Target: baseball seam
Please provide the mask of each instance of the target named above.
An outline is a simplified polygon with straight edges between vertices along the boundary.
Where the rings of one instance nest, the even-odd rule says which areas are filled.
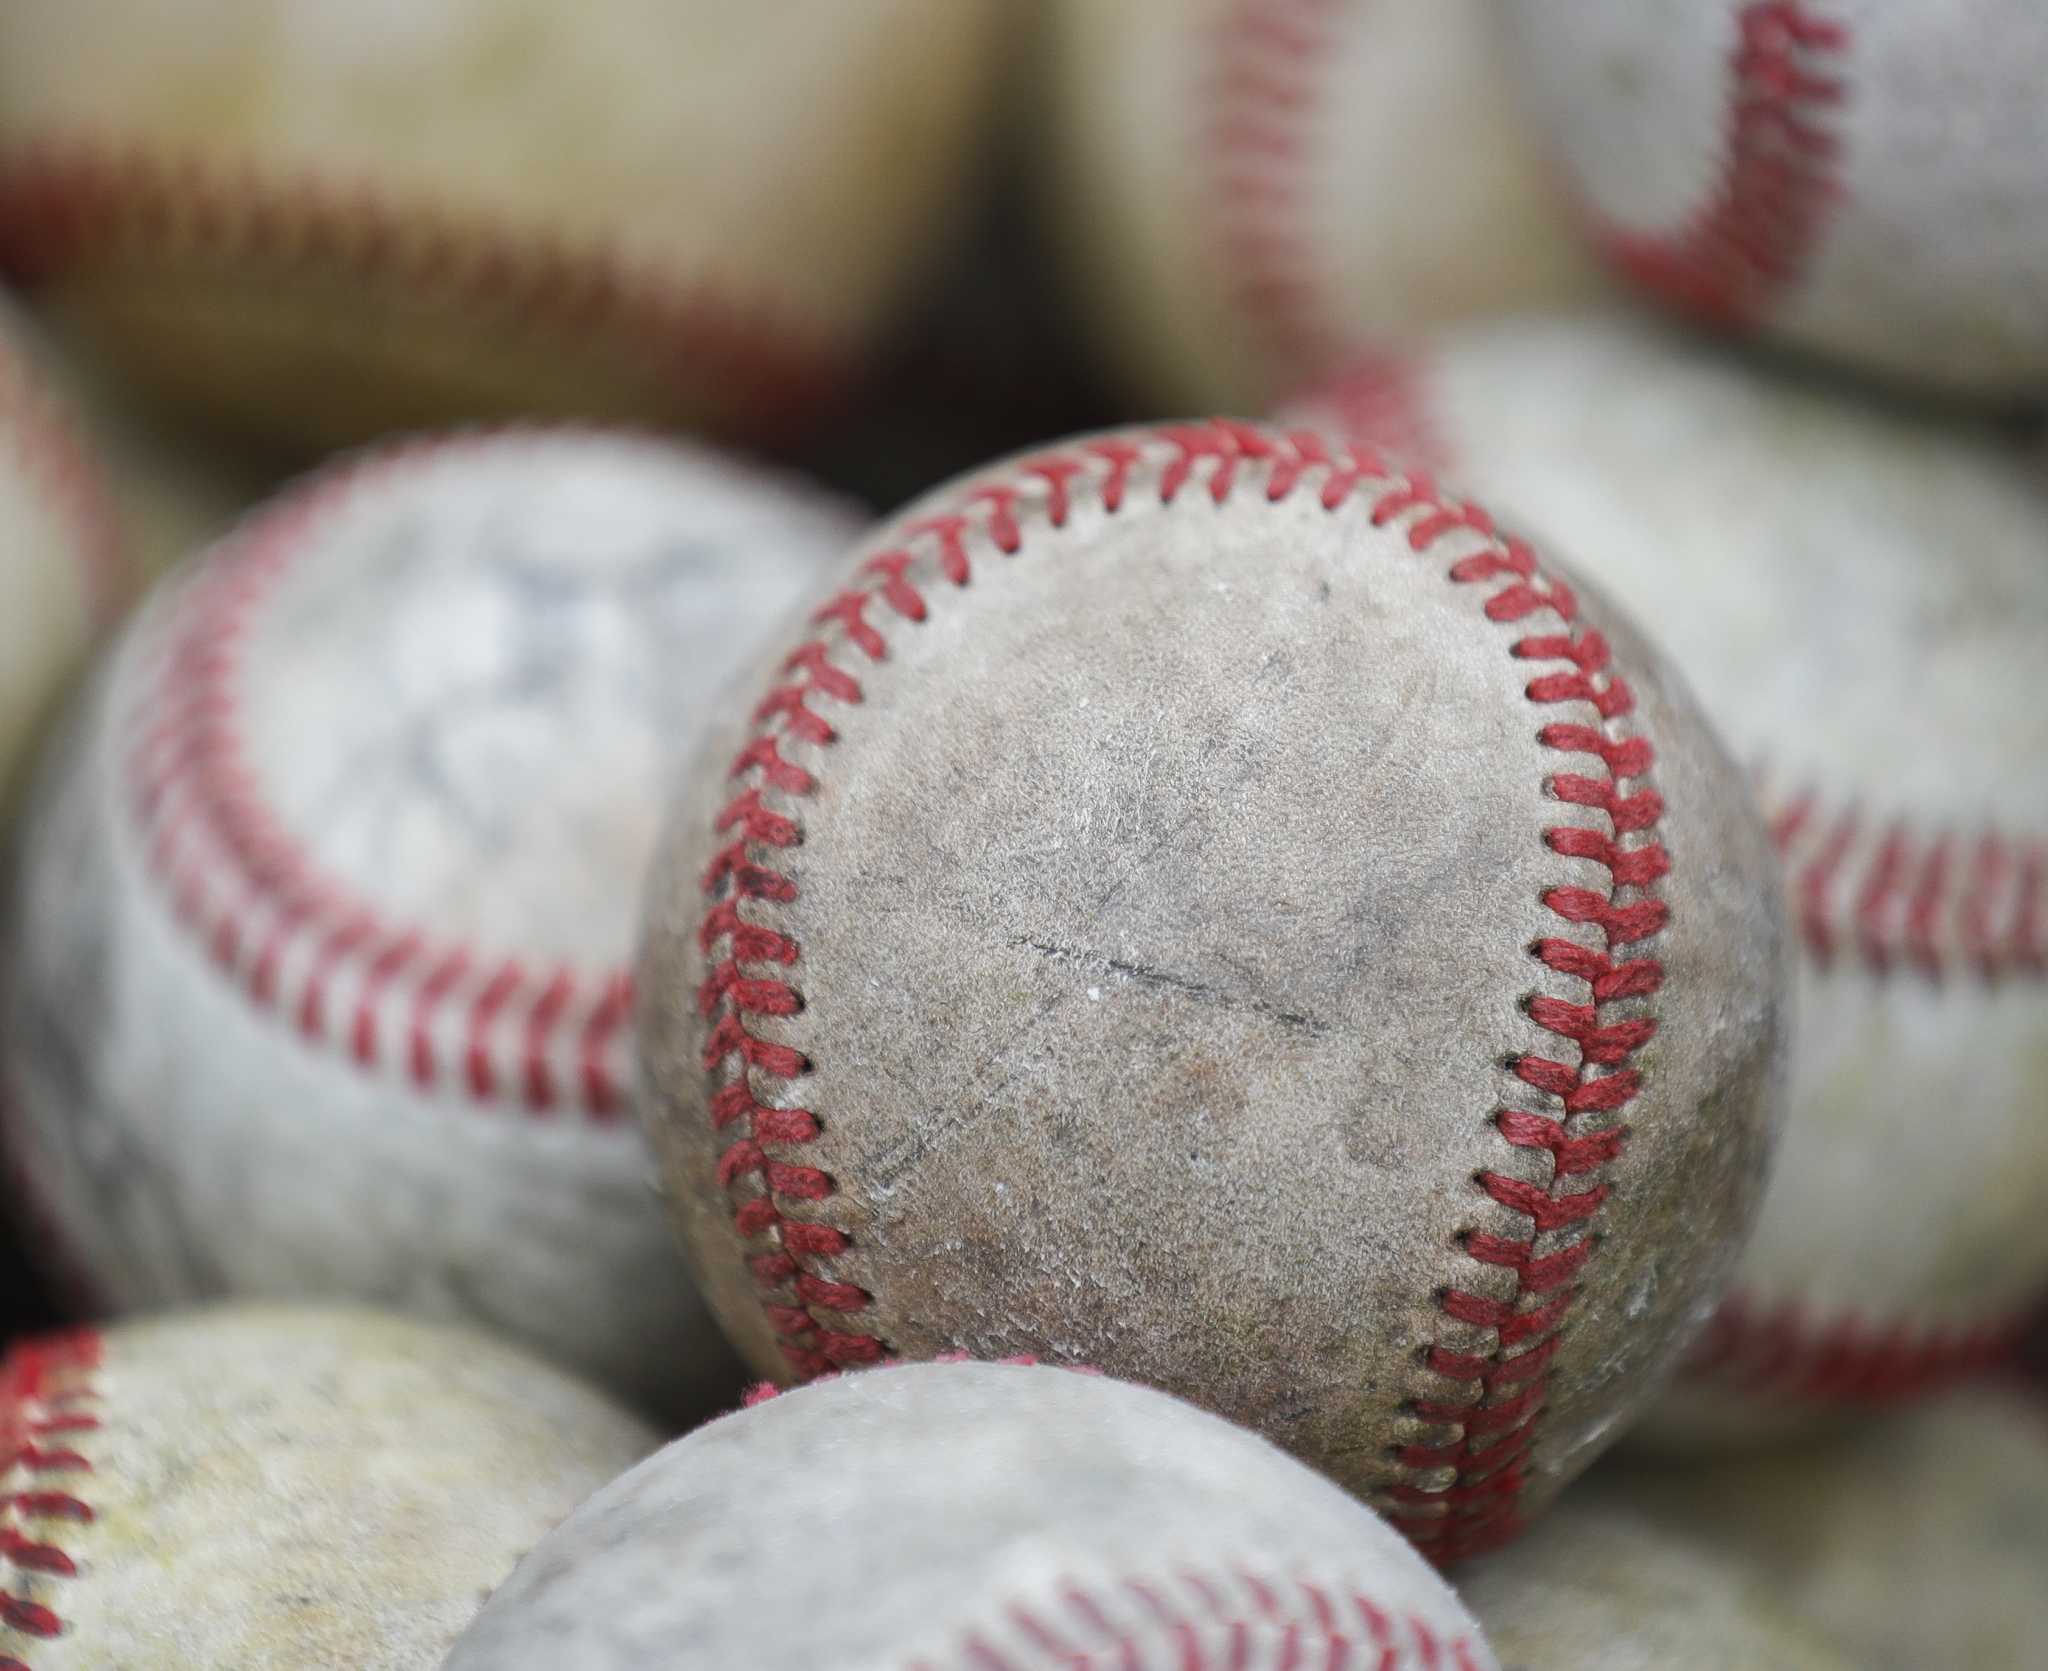
[[[929,608],[910,571],[924,559],[956,590],[970,581],[970,539],[1011,557],[1025,546],[1021,496],[1044,494],[1044,522],[1063,527],[1074,490],[1092,489],[1109,515],[1124,509],[1131,468],[1163,448],[1159,501],[1167,506],[1207,468],[1206,492],[1221,505],[1255,472],[1270,504],[1316,485],[1326,512],[1363,499],[1375,526],[1400,525],[1418,555],[1457,530],[1482,538],[1484,548],[1449,565],[1451,582],[1493,587],[1483,613],[1503,626],[1548,614],[1561,631],[1515,637],[1512,656],[1561,666],[1527,682],[1530,703],[1587,705],[1599,723],[1549,723],[1537,732],[1541,747],[1599,763],[1597,774],[1559,772],[1544,782],[1550,798],[1603,816],[1609,828],[1566,824],[1542,832],[1553,854],[1604,868],[1610,887],[1553,886],[1541,900],[1561,921],[1603,942],[1604,950],[1568,937],[1540,939],[1529,951],[1551,972],[1586,986],[1587,1004],[1536,994],[1523,1005],[1531,1022],[1564,1043],[1577,1062],[1523,1055],[1511,1070],[1556,1116],[1519,1106],[1491,1116],[1502,1139],[1525,1157],[1548,1156],[1548,1185],[1485,1170],[1476,1183],[1499,1208],[1530,1221],[1526,1238],[1469,1232],[1463,1251],[1490,1272],[1510,1272],[1510,1299],[1452,1290],[1438,1297],[1447,1322],[1494,1336],[1489,1351],[1425,1350],[1423,1367],[1464,1395],[1411,1402],[1409,1412],[1457,1437],[1395,1450],[1398,1467],[1430,1482],[1393,1487],[1391,1512],[1424,1551],[1448,1562],[1511,1535],[1547,1381],[1607,1189],[1602,1175],[1628,1137],[1618,1119],[1642,1085],[1630,1059],[1657,1028],[1647,1014],[1615,1020],[1607,1006],[1650,998],[1663,981],[1660,962],[1624,951],[1661,931],[1668,911],[1654,891],[1670,861],[1653,837],[1663,802],[1645,783],[1655,755],[1646,738],[1616,734],[1634,704],[1599,632],[1581,625],[1571,589],[1542,571],[1527,544],[1499,536],[1482,510],[1440,495],[1426,474],[1405,474],[1362,447],[1331,449],[1318,436],[1219,421],[1083,442],[972,480],[952,507],[909,524],[899,546],[868,558],[858,583],[826,604],[814,619],[873,664],[886,650],[869,610],[916,625]],[[817,1269],[852,1246],[847,1233],[813,1214],[836,1190],[828,1174],[769,1153],[810,1143],[823,1129],[815,1112],[757,1097],[757,1077],[787,1096],[811,1065],[799,1050],[748,1031],[749,1017],[792,1017],[804,1007],[801,992],[777,973],[800,962],[798,943],[742,914],[747,901],[792,902],[798,885],[772,861],[803,838],[798,819],[768,803],[770,793],[796,803],[816,789],[814,776],[781,753],[782,737],[829,748],[838,734],[813,702],[859,703],[863,690],[823,636],[799,645],[753,716],[753,733],[730,770],[745,786],[713,821],[723,845],[701,879],[708,905],[697,939],[710,968],[699,989],[704,1071],[725,1078],[709,1102],[715,1130],[737,1129],[716,1167],[742,1241],[771,1238],[771,1248],[749,1259],[765,1316],[799,1378],[885,1357],[884,1341],[817,1315],[859,1316],[873,1296]]]
[[[1934,826],[1903,810],[1879,811],[1862,799],[1833,799],[1817,786],[1788,791],[1766,780],[1758,793],[1786,877],[1794,922],[1807,957],[1822,970],[1855,966],[1878,978],[1914,973],[1938,984],[1972,975],[1984,983],[2048,976],[2048,832],[2000,828],[1994,823]],[[1334,432],[1378,446],[1432,471],[1457,469],[1456,449],[1444,440],[1429,394],[1426,360],[1391,352],[1364,362],[1316,399]]]
[[[1853,963],[1879,978],[1907,971],[1938,983],[1973,974],[1987,985],[2011,978],[2048,976],[2048,934],[2044,934],[2044,895],[2048,895],[2048,836],[1982,826],[1972,829],[1918,827],[1905,814],[1876,815],[1859,803],[1828,804],[1817,791],[1807,790],[1786,797],[1770,810],[1772,834],[1786,875],[1793,911],[1807,955],[1822,970]]]
[[[1415,1612],[1382,1607],[1361,1589],[1345,1591],[1300,1577],[1272,1581],[1240,1566],[1208,1572],[1182,1566],[1165,1580],[1128,1576],[1086,1584],[1072,1578],[1060,1585],[1052,1606],[1017,1600],[1001,1610],[1004,1623],[1000,1639],[991,1631],[969,1632],[955,1657],[914,1661],[907,1671],[939,1671],[942,1665],[981,1671],[1024,1671],[1030,1667],[1059,1667],[1063,1671],[1116,1671],[1142,1664],[1147,1645],[1171,1644],[1176,1671],[1248,1671],[1249,1667],[1372,1666],[1377,1671],[1478,1671],[1475,1643],[1465,1634],[1446,1634]],[[1370,1657],[1354,1660],[1354,1649]]]
[[[128,762],[130,797],[147,869],[190,938],[251,1003],[283,1018],[309,1042],[343,1054],[365,1072],[393,1065],[425,1091],[457,1081],[472,1105],[512,1104],[540,1116],[571,1106],[597,1124],[617,1121],[629,1072],[625,1030],[633,999],[625,966],[592,969],[510,953],[491,959],[463,940],[437,938],[419,924],[387,921],[322,871],[264,801],[242,748],[238,650],[269,589],[325,522],[366,491],[460,452],[528,438],[591,435],[638,441],[632,432],[563,425],[474,430],[377,448],[323,474],[250,522],[211,555],[167,626],[167,650],[148,701],[139,704]]]
[[[1783,873],[1802,954],[1816,970],[1890,980],[1912,975],[1939,986],[1973,978],[1983,987],[2048,977],[2048,834],[1995,826],[1927,825],[1902,812],[1876,813],[1861,799],[1833,800],[1813,786],[1787,792],[1763,773],[1757,790]],[[1756,1396],[1869,1403],[1917,1395],[1984,1373],[2009,1359],[2031,1314],[2025,1310],[1984,1321],[1947,1324],[1888,1322],[1851,1313],[1827,1317],[1800,1301],[1767,1302],[1738,1290],[1729,1296],[1685,1365],[1684,1375]],[[1424,360],[1391,352],[1365,362],[1317,399],[1338,434],[1390,447],[1432,468],[1455,469],[1455,449],[1445,443],[1428,395]]]
[[[586,342],[605,343],[638,367],[657,364],[673,373],[677,387],[717,390],[747,407],[746,421],[771,429],[824,405],[846,376],[845,356],[802,326],[764,306],[758,286],[746,293],[707,274],[690,281],[601,243],[519,231],[432,201],[397,203],[366,182],[338,182],[302,174],[284,182],[186,155],[156,155],[144,144],[51,137],[12,146],[0,159],[0,269],[26,285],[43,284],[109,251],[169,250],[340,275],[352,283],[430,299],[454,316],[490,308],[516,328],[560,326]]]
[[[101,1421],[91,1408],[100,1396],[89,1379],[102,1363],[103,1343],[96,1333],[82,1331],[17,1344],[0,1364],[0,1560],[13,1575],[0,1584],[0,1671],[32,1671],[28,1658],[34,1643],[58,1637],[68,1626],[56,1605],[65,1581],[78,1576],[77,1561],[57,1540],[63,1529],[89,1523],[96,1517],[90,1503],[70,1488],[71,1477],[93,1471],[75,1436],[98,1430]]]
[[[75,423],[40,382],[31,366],[10,345],[0,344],[0,415],[25,474],[37,486],[71,531],[74,557],[82,571],[89,615],[98,623],[108,624],[117,618],[134,592],[118,515],[100,473]]]
[[[1682,1366],[1686,1382],[1718,1386],[1741,1396],[1829,1404],[1878,1405],[1921,1398],[1944,1387],[1984,1377],[2013,1363],[2038,1307],[1983,1323],[1952,1325],[1881,1324],[1853,1315],[1823,1318],[1797,1299],[1772,1306],[1739,1292],[1724,1300]]]
[[[1678,309],[1726,326],[1753,322],[1804,276],[1840,196],[1839,141],[1829,122],[1845,101],[1847,84],[1840,73],[1850,43],[1848,28],[1802,0],[1751,0],[1737,16],[1737,40],[1728,64],[1727,130],[1721,172],[1713,192],[1675,236],[1639,234],[1611,225],[1600,226],[1599,239],[1610,260],[1627,276]]]
[[[1224,278],[1228,301],[1241,315],[1261,356],[1281,384],[1295,382],[1336,359],[1345,333],[1332,323],[1325,255],[1307,224],[1310,152],[1315,142],[1313,117],[1328,96],[1326,68],[1332,57],[1337,0],[1231,0],[1212,28],[1207,115],[1197,139],[1217,266]]]

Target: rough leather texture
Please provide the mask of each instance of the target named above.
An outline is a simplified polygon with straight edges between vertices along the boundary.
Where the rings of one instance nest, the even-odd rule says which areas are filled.
[[[457,439],[364,456],[304,484],[157,591],[56,748],[26,837],[6,1008],[5,1148],[46,1257],[114,1312],[226,1295],[349,1298],[497,1325],[641,1400],[677,1413],[723,1397],[736,1369],[693,1294],[656,1200],[645,1142],[625,1106],[633,1076],[623,992],[638,897],[666,792],[719,676],[852,533],[846,508],[717,456],[630,437],[539,431]]]
[[[2048,23],[2032,0],[1781,0],[1494,0],[1509,28],[1511,76],[1594,222],[1621,260],[1671,275],[1656,285],[1720,324],[1761,332],[1868,370],[1953,392],[2032,401],[2048,381],[2048,105]]]
[[[1636,1461],[1587,1483],[1606,1499],[1624,1500],[1672,1532],[1703,1544],[1769,1590],[1783,1607],[1837,1641],[1867,1671],[1925,1671],[1934,1666],[1973,1671],[2033,1671],[2048,1635],[2048,1600],[2040,1579],[2048,1567],[2048,1404],[2037,1389],[1994,1386],[1960,1391],[1823,1445],[1775,1449],[1688,1467]]]
[[[1391,419],[1516,530],[1566,550],[1651,626],[1754,775],[1763,812],[1780,829],[1803,803],[1814,809],[1785,839],[1788,905],[1802,928],[1788,1129],[1766,1204],[1737,1280],[1749,1316],[1787,1321],[1792,1352],[1760,1343],[1670,1403],[1656,1427],[1669,1437],[1751,1433],[1839,1396],[1909,1391],[1915,1354],[2009,1324],[2048,1285],[2048,1223],[2037,1204],[2048,1169],[2048,1006],[2038,903],[2030,927],[2019,862],[2048,863],[2048,711],[2033,692],[2048,620],[2048,491],[1994,435],[1845,399],[1839,391],[1769,375],[1645,324],[1559,317],[1448,332],[1302,410],[1378,440]],[[1938,838],[1951,844],[1925,932],[1903,932]],[[1892,832],[1904,832],[1913,862],[1887,882],[1882,853]],[[1985,835],[2002,837],[2009,862],[1995,876],[1981,859]],[[1834,831],[1851,835],[1831,861]]]
[[[1538,938],[1572,931],[1544,902],[1558,885],[1607,886],[1606,871],[1546,846],[1546,829],[1608,821],[1546,792],[1569,759],[1537,742],[1546,722],[1599,719],[1587,702],[1532,705],[1518,627],[1488,617],[1489,586],[1452,583],[1455,559],[1491,545],[1464,531],[1416,551],[1417,510],[1374,525],[1375,485],[1326,510],[1316,467],[1275,504],[1265,462],[1237,458],[1221,504],[1208,459],[1167,499],[1182,442],[1134,431],[1063,450],[1134,449],[1117,511],[1085,472],[1067,483],[1063,526],[1048,516],[1045,485],[1007,465],[962,479],[869,539],[840,578],[992,482],[1018,483],[1016,555],[970,528],[971,584],[954,587],[915,538],[924,621],[869,610],[887,653],[871,662],[829,624],[817,636],[860,679],[860,702],[818,701],[839,739],[824,746],[747,715],[772,676],[741,678],[694,769],[654,871],[640,982],[640,1036],[663,1175],[705,1291],[734,1341],[767,1374],[791,1374],[764,1306],[791,1303],[747,1266],[777,1247],[733,1222],[759,1183],[719,1179],[731,1137],[706,1112],[733,1070],[706,1067],[704,887],[740,741],[758,731],[816,778],[811,794],[761,793],[801,828],[795,845],[756,852],[794,881],[790,901],[747,900],[748,916],[798,942],[799,1014],[748,1017],[753,1034],[800,1051],[809,1068],[792,1082],[750,1072],[759,1101],[813,1111],[822,1133],[770,1154],[829,1174],[834,1194],[778,1205],[852,1237],[815,1272],[873,1297],[855,1316],[813,1306],[823,1339],[858,1330],[899,1355],[1035,1353],[1158,1384],[1250,1425],[1390,1507],[1400,1487],[1445,1488],[1457,1471],[1400,1461],[1395,1446],[1457,1442],[1462,1424],[1421,1420],[1409,1404],[1472,1396],[1424,1362],[1431,1345],[1487,1356],[1497,1338],[1440,1310],[1447,1289],[1511,1299],[1512,1273],[1469,1256],[1465,1233],[1526,1237],[1530,1219],[1488,1197],[1480,1172],[1551,1183],[1549,1155],[1510,1147],[1493,1122],[1501,1108],[1551,1106],[1511,1071],[1521,1055],[1559,1049],[1524,1004],[1586,991],[1531,956]],[[1663,961],[1662,992],[1603,1006],[1603,1019],[1656,1016],[1624,1154],[1600,1174],[1611,1190],[1533,1429],[1531,1510],[1581,1467],[1641,1403],[1714,1301],[1752,1214],[1773,1124],[1783,946],[1766,839],[1734,772],[1671,671],[1613,611],[1587,600],[1638,698],[1624,729],[1655,740],[1670,925],[1638,949]],[[1576,1245],[1584,1225],[1545,1233],[1539,1253]]]
[[[870,1370],[783,1395],[695,1431],[600,1491],[538,1546],[490,1600],[449,1656],[447,1671],[727,1671],[887,1671],[1166,1666],[1198,1671],[1360,1664],[1388,1671],[1487,1671],[1498,1664],[1446,1584],[1369,1511],[1253,1435],[1154,1391],[1055,1368],[956,1363]],[[801,1569],[787,1606],[761,1604],[763,1567]]]
[[[1631,1508],[1624,1497],[1573,1491],[1545,1517],[1540,1534],[1473,1564],[1458,1575],[1458,1594],[1478,1616],[1508,1671],[1851,1671],[1852,1663],[1820,1633],[1793,1618],[1757,1577],[1723,1551],[1687,1537],[1683,1524],[1664,1524]],[[1585,1485],[1598,1488],[1598,1471]]]
[[[651,1450],[656,1434],[578,1382],[481,1334],[349,1310],[235,1308],[128,1323],[105,1334],[20,1344],[0,1366],[0,1663],[40,1671],[174,1671],[233,1666],[282,1671],[433,1671],[493,1585],[577,1502]]]

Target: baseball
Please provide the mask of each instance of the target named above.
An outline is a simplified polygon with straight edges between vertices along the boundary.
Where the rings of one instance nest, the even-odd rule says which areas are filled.
[[[495,1582],[578,1501],[652,1449],[655,1435],[583,1385],[482,1335],[350,1311],[238,1309],[175,1316],[19,1343],[0,1364],[0,1664],[18,1671],[172,1671],[235,1665],[277,1671],[432,1671]]]
[[[1697,344],[1619,321],[1559,320],[1474,327],[1388,358],[1311,409],[1363,440],[1397,438],[1485,496],[1517,530],[1565,550],[1655,629],[1755,776],[1800,942],[1790,1113],[1776,1172],[1731,1300],[1658,1426],[1669,1436],[1751,1433],[1841,1402],[1893,1398],[1977,1369],[2003,1352],[2048,1280],[2048,1227],[2036,1200],[2048,1166],[2048,963],[2043,890],[2048,883],[2048,712],[2031,694],[2048,627],[2048,496],[2020,459],[1985,433],[1846,402],[1837,392],[1764,377]]]
[[[1765,334],[1888,375],[1948,390],[2009,399],[2036,397],[2048,386],[2048,17],[2032,0],[1579,0],[1564,8],[1538,0],[1500,0],[1514,39],[1513,70],[1616,269],[1670,304],[1726,327]]]
[[[103,471],[65,403],[50,387],[10,305],[0,300],[0,581],[4,581],[6,608],[0,611],[0,821],[12,813],[27,756],[91,642],[111,624],[133,587],[123,535]]]
[[[1034,1354],[1166,1387],[1257,1429],[1344,1480],[1443,1560],[1506,1538],[1610,1438],[1717,1295],[1760,1185],[1774,1112],[1782,941],[1765,830],[1687,694],[1630,625],[1484,516],[1375,457],[1259,426],[1221,423],[1100,433],[968,474],[881,528],[818,595],[815,620],[736,684],[688,780],[652,879],[638,1016],[650,1118],[686,1243],[719,1319],[753,1364],[784,1380],[886,1356]]]
[[[966,171],[997,50],[1001,9],[990,0],[767,0],[735,9],[716,0],[418,0],[338,6],[323,0],[15,1],[0,69],[0,263],[104,344],[127,371],[200,412],[279,438],[329,446],[460,419],[551,414],[672,421],[726,430],[784,427],[846,377]]]
[[[636,1398],[685,1409],[731,1366],[674,1253],[630,1108],[629,957],[637,897],[671,774],[697,733],[703,699],[852,534],[839,503],[707,453],[621,435],[540,429],[405,443],[343,463],[290,492],[155,592],[50,763],[19,883],[20,940],[6,1017],[7,1142],[49,1257],[117,1311],[223,1295],[347,1297],[491,1323]]]
[[[679,1440],[600,1491],[537,1546],[488,1602],[449,1656],[448,1671],[635,1671],[642,1666],[804,1671],[819,1664],[821,1630],[835,1671],[976,1671],[998,1668],[1387,1666],[1489,1671],[1498,1665],[1464,1608],[1415,1552],[1352,1498],[1253,1435],[1156,1391],[1052,1368],[953,1362],[853,1374],[756,1405]],[[794,1535],[803,1547],[792,1608],[730,1605],[746,1574],[790,1555]]]
[[[1638,1466],[1592,1483],[1737,1565],[1785,1608],[1835,1640],[1867,1671],[1928,1671],[1933,1666],[1985,1671],[2031,1671],[2041,1663],[2048,1622],[2042,1575],[2048,1571],[2048,1405],[2037,1391],[1990,1386],[1965,1390],[1811,1449],[1776,1447],[1749,1457],[1715,1457],[1710,1467]]]
[[[1147,399],[1167,409],[1248,410],[1328,370],[1362,339],[1399,326],[1575,297],[1594,286],[1593,266],[1509,96],[1485,0],[1059,0],[1049,8],[1045,105],[1047,198],[1073,269],[1076,302],[1093,313],[1102,357]]]
[[[1540,1533],[1459,1573],[1458,1594],[1479,1620],[1496,1651],[1513,1671],[1852,1671],[1851,1663],[1825,1637],[1792,1617],[1761,1581],[1729,1554],[1687,1536],[1683,1520],[1667,1525],[1632,1508],[1624,1497],[1581,1487],[1546,1516]]]

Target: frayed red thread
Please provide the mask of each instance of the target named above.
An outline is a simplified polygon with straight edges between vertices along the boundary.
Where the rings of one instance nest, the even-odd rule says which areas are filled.
[[[102,1363],[102,1337],[88,1330],[22,1342],[0,1359],[0,1565],[30,1581],[76,1577],[76,1560],[48,1531],[32,1534],[24,1523],[86,1524],[94,1520],[94,1510],[62,1477],[90,1473],[92,1463],[79,1447],[79,1439],[100,1427],[87,1377]],[[65,1630],[65,1620],[53,1607],[0,1578],[0,1635],[50,1639]],[[30,1671],[28,1661],[0,1653],[0,1670]]]
[[[1683,311],[1724,326],[1752,324],[1805,274],[1841,194],[1837,173],[1840,146],[1828,123],[1846,99],[1839,68],[1849,49],[1849,29],[1804,0],[1753,0],[1740,11],[1738,43],[1729,63],[1730,90],[1724,171],[1717,193],[1676,236],[1638,235],[1610,227],[1601,238],[1611,260],[1629,277]]]
[[[1486,1171],[1478,1187],[1504,1211],[1529,1220],[1526,1237],[1473,1232],[1464,1245],[1475,1262],[1513,1273],[1515,1292],[1504,1302],[1453,1290],[1440,1301],[1449,1320],[1495,1334],[1488,1351],[1427,1350],[1427,1367],[1458,1386],[1458,1396],[1416,1404],[1424,1420],[1459,1429],[1456,1441],[1397,1452],[1404,1469],[1453,1472],[1447,1486],[1400,1485],[1388,1493],[1397,1522],[1428,1555],[1448,1563],[1512,1537],[1546,1382],[1608,1188],[1598,1177],[1628,1141],[1620,1115],[1642,1086],[1628,1060],[1656,1031],[1652,1018],[1610,1015],[1604,1006],[1654,996],[1663,978],[1659,961],[1631,950],[1664,927],[1667,907],[1653,892],[1670,863],[1653,832],[1663,803],[1641,779],[1655,762],[1647,739],[1609,733],[1635,706],[1603,636],[1582,623],[1572,589],[1546,573],[1526,543],[1498,535],[1482,510],[1442,495],[1425,473],[1402,473],[1366,447],[1218,421],[1078,444],[969,487],[958,512],[927,518],[862,566],[862,583],[826,603],[815,624],[871,664],[887,656],[877,620],[925,621],[930,606],[912,577],[920,556],[930,557],[939,584],[968,586],[978,540],[1007,556],[1022,545],[1018,493],[1033,488],[1065,518],[1077,481],[1096,481],[1106,513],[1117,514],[1145,445],[1162,451],[1158,496],[1166,503],[1197,487],[1220,502],[1254,462],[1263,467],[1262,501],[1274,503],[1319,474],[1318,502],[1330,510],[1358,501],[1377,526],[1405,517],[1407,545],[1423,554],[1454,533],[1485,541],[1447,566],[1452,583],[1486,587],[1485,616],[1521,627],[1507,653],[1561,670],[1531,670],[1531,704],[1584,706],[1594,718],[1543,726],[1540,742],[1575,762],[1547,785],[1558,802],[1605,815],[1606,829],[1573,822],[1544,832],[1551,851],[1607,874],[1606,888],[1560,884],[1541,897],[1562,922],[1591,932],[1598,945],[1560,934],[1530,947],[1534,961],[1587,989],[1582,1003],[1539,994],[1526,1005],[1531,1021],[1566,1047],[1563,1059],[1527,1056],[1512,1065],[1518,1079],[1556,1108],[1508,1107],[1492,1116],[1504,1143],[1547,1164],[1547,1183]],[[860,685],[823,636],[803,644],[784,664],[791,677],[757,713],[756,724],[781,728],[749,741],[730,774],[742,787],[714,821],[719,834],[741,832],[707,866],[700,944],[709,965],[697,998],[710,1025],[703,1067],[725,1079],[710,1101],[714,1125],[733,1134],[717,1165],[722,1186],[758,1186],[734,1205],[741,1238],[773,1238],[774,1249],[751,1260],[765,1314],[800,1379],[887,1358],[885,1342],[852,1324],[873,1297],[812,1268],[852,1245],[841,1231],[819,1243],[817,1207],[834,1193],[830,1178],[813,1168],[776,1168],[763,1144],[807,1144],[821,1130],[810,1110],[768,1132],[787,1111],[757,1099],[759,1079],[791,1090],[809,1066],[799,1051],[750,1032],[748,1017],[792,1015],[802,996],[782,976],[749,972],[748,963],[801,967],[801,947],[741,914],[747,901],[793,901],[797,884],[769,861],[801,840],[799,821],[763,805],[764,780],[800,797],[814,780],[772,746],[777,735],[829,748],[837,737],[819,704],[859,702]],[[1568,1243],[1536,1250],[1541,1237]]]

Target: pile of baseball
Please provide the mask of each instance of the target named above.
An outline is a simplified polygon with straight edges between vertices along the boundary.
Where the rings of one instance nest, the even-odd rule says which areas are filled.
[[[2001,0],[5,0],[0,32],[0,1671],[2040,1671],[2048,1626],[2048,4]]]

